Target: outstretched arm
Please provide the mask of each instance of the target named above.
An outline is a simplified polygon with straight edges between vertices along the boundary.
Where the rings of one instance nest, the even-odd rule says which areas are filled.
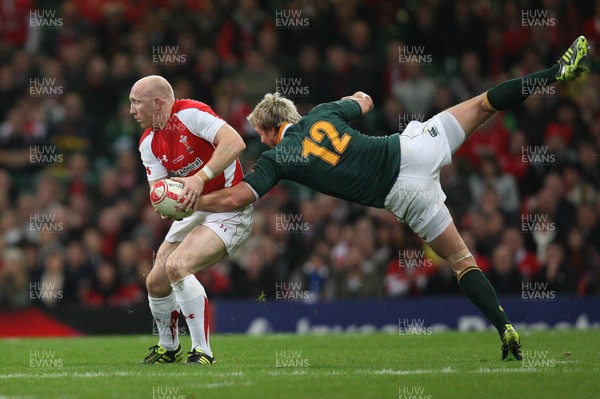
[[[257,197],[255,193],[246,182],[243,181],[232,187],[220,190],[217,190],[198,197],[195,204],[195,210],[211,212],[226,212],[238,210],[256,201]]]
[[[346,96],[341,99],[343,100],[348,99],[356,101],[359,105],[363,116],[367,113],[372,109],[374,105],[371,97],[367,94],[361,91],[357,91],[351,96]]]

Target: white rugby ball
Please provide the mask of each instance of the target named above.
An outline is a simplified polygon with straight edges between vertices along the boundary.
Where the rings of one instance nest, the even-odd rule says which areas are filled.
[[[166,179],[155,183],[150,193],[150,199],[154,207],[164,216],[176,219],[182,219],[194,213],[194,210],[187,211],[183,208],[182,203],[177,201],[178,198],[184,187],[183,184],[174,181],[170,179]]]

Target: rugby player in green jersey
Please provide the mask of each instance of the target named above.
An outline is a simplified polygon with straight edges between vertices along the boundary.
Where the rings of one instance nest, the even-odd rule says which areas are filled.
[[[371,110],[374,104],[367,94],[359,92],[335,102],[320,104],[303,117],[299,115],[293,102],[276,94],[267,94],[247,118],[259,134],[262,142],[273,148],[261,154],[254,167],[243,179],[244,183],[199,197],[194,208],[205,211],[218,212],[239,209],[257,200],[283,179],[293,180],[317,191],[360,204],[385,209],[395,214],[402,222],[406,223],[440,256],[452,266],[462,291],[482,312],[497,329],[502,341],[502,359],[522,360],[520,338],[498,301],[495,291],[480,269],[460,236],[444,203],[445,196],[440,185],[439,177],[441,168],[450,163],[452,156],[475,129],[497,112],[523,102],[533,88],[573,79],[589,68],[586,63],[588,47],[586,37],[580,36],[554,66],[536,73],[504,82],[482,94],[448,109],[423,122],[411,121],[402,133],[384,137],[369,137],[352,128],[347,122],[358,118]],[[277,162],[278,148],[288,154],[301,154],[304,162]],[[415,187],[427,195],[412,195]]]

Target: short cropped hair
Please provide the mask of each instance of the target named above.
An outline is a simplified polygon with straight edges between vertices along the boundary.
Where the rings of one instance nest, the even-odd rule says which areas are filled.
[[[285,122],[294,124],[299,122],[301,118],[294,103],[290,100],[281,96],[278,92],[266,94],[263,99],[256,106],[250,115],[248,115],[247,119],[253,128],[260,128],[265,130],[276,129]]]

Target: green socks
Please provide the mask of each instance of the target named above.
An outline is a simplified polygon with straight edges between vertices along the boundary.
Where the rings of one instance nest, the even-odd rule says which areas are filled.
[[[500,304],[497,297],[495,290],[480,269],[475,266],[470,266],[458,274],[457,278],[460,286],[465,294],[483,313],[488,319],[497,329],[501,337],[506,324],[511,324]]]
[[[489,90],[486,95],[488,104],[493,110],[500,111],[517,105],[521,103],[530,95],[536,92],[536,88],[547,86],[557,81],[555,80],[561,66],[557,63],[553,67],[522,77],[509,80],[502,83]]]

